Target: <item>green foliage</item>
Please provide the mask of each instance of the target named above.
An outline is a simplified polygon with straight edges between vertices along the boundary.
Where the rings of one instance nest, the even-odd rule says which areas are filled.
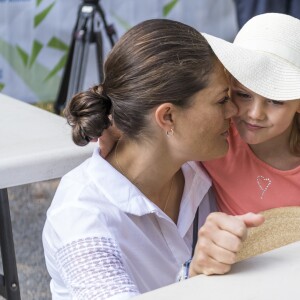
[[[48,42],[47,46],[54,49],[62,51],[66,52],[65,53],[61,59],[59,61],[49,73],[45,79],[46,82],[48,80],[57,74],[61,69],[63,69],[66,63],[67,59],[67,52],[69,48],[69,46],[59,39],[55,37],[51,37],[53,38]]]
[[[40,13],[35,16],[34,19],[34,28],[35,28],[44,20],[51,10],[55,4],[55,2],[54,2],[47,7]]]
[[[29,57],[28,54],[21,48],[22,47],[16,46],[17,51],[23,62],[24,66],[27,66]]]
[[[49,101],[49,99],[55,99],[57,88],[60,82],[60,78],[57,74],[65,65],[67,58],[68,45],[56,37],[52,37],[46,46],[63,52],[63,56],[52,70],[49,69],[42,64],[38,62],[37,58],[46,45],[37,40],[33,40],[31,53],[28,53],[19,46],[17,45],[12,45],[0,38],[0,54],[30,89],[30,90],[36,94],[37,98],[41,101]],[[51,5],[49,5],[34,17],[34,28],[38,27],[48,15],[58,0],[53,0]],[[36,7],[40,6],[43,0],[35,0]],[[4,88],[4,84],[0,82],[0,91]],[[47,81],[47,87],[45,90],[45,81]]]
[[[29,67],[32,67],[33,63],[35,62],[37,57],[41,50],[42,50],[43,46],[39,41],[35,40],[34,39],[33,44],[32,51],[30,61]]]
[[[18,50],[16,46],[10,44],[0,38],[0,53],[7,62],[11,67],[31,90],[36,94],[37,98],[41,101],[49,100],[53,97],[54,100],[60,82],[60,78],[58,75],[54,75],[47,80],[46,97],[45,94],[45,78],[49,77],[49,69],[47,68],[37,61],[34,61],[33,65],[29,69],[28,65],[25,65],[23,59],[20,55]]]
[[[38,7],[43,0],[36,0],[36,6]]]
[[[67,59],[67,54],[65,54],[54,67],[50,72],[46,78],[45,77],[45,81],[47,81],[54,76],[62,69],[63,69],[66,63]]]
[[[0,83],[0,93],[2,91],[5,85],[2,83]]]
[[[55,113],[54,112],[54,108],[53,101],[45,101],[41,102],[38,102],[33,105],[37,107],[38,107],[47,111]]]
[[[164,4],[163,11],[163,16],[166,17],[178,2],[178,0],[173,0],[171,1],[165,5]]]
[[[69,48],[67,44],[66,44],[62,41],[56,37],[52,37],[50,41],[49,41],[47,45],[48,47],[63,51],[68,51],[68,47]]]

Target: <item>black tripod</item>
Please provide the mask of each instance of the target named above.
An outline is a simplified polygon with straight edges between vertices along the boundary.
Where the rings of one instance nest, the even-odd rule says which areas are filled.
[[[104,29],[112,47],[115,43],[116,39],[116,32],[113,25],[108,25],[106,21],[104,12],[97,0],[84,0],[84,2],[80,5],[77,18],[76,24],[72,34],[72,40],[70,46],[67,60],[60,86],[55,104],[54,109],[57,114],[60,114],[66,103],[72,96],[83,88],[83,83],[86,72],[86,68],[88,56],[89,47],[91,43],[96,43],[96,52],[99,78],[99,82],[101,82],[103,78],[103,44],[101,30],[101,20],[102,20]]]

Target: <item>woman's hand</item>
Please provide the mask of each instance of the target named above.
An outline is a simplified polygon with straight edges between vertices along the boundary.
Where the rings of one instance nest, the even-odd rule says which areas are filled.
[[[103,158],[107,157],[107,156],[114,147],[116,143],[120,138],[122,135],[121,131],[120,131],[113,125],[108,128],[109,129],[104,130],[101,136],[98,140],[100,149],[100,153]]]
[[[236,216],[229,215],[219,212],[211,213],[207,218],[205,223],[200,229],[198,233],[198,241],[196,245],[194,257],[193,257],[190,265],[189,274],[190,277],[200,274],[210,275],[215,274],[224,274],[230,271],[231,267],[236,261],[238,252],[247,236],[247,228],[261,225],[264,221],[264,217],[261,215],[252,213],[248,213],[244,215]]]

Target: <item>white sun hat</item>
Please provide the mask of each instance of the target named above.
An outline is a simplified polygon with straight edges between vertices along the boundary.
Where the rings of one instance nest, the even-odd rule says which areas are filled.
[[[233,43],[228,42],[216,37],[203,33],[203,35],[207,40],[218,58],[227,70],[243,85],[254,92],[268,99],[285,101],[284,100],[300,99],[300,20],[288,15],[276,13],[266,13],[254,17],[247,22],[238,33]]]

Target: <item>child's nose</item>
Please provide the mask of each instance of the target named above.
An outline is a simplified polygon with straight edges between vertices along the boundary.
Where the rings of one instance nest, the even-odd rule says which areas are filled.
[[[265,115],[263,104],[261,101],[255,101],[249,106],[248,113],[248,114],[251,119],[256,120],[254,119],[260,120],[264,119]]]

